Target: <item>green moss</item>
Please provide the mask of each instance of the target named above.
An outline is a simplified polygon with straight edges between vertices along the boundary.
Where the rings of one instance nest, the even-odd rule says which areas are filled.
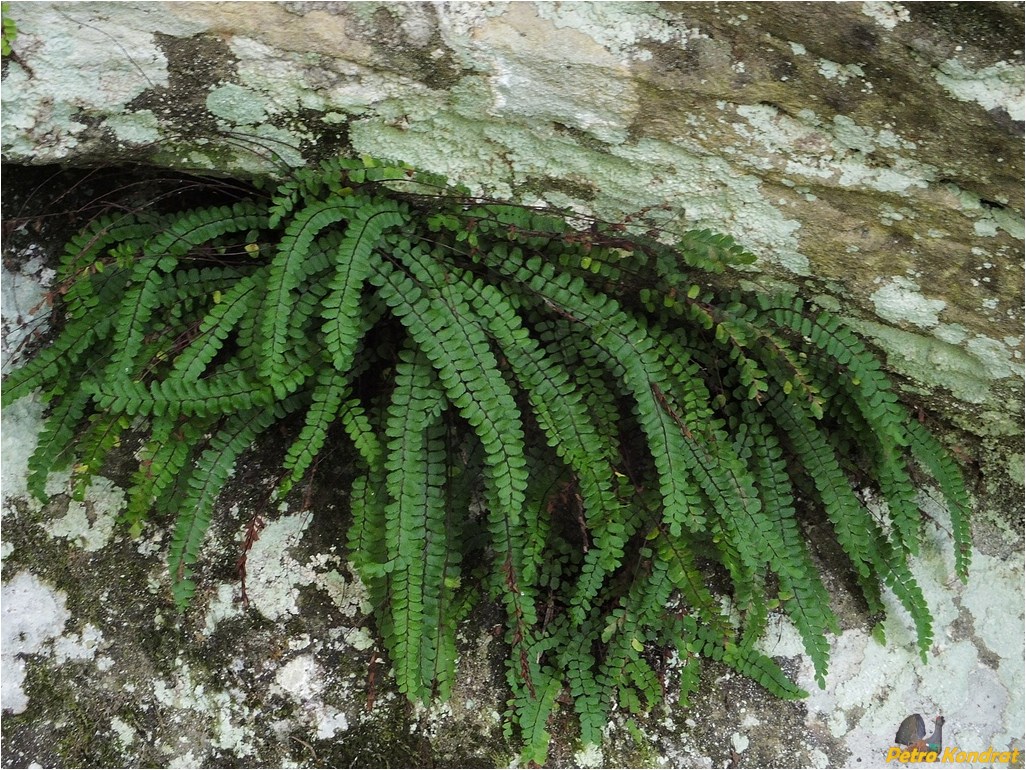
[[[28,710],[18,715],[5,714],[2,724],[5,766],[24,766],[31,762],[53,767],[107,767],[146,766],[155,761],[156,757],[141,761],[130,752],[126,752],[111,731],[110,719],[118,713],[134,713],[132,707],[126,707],[116,699],[99,696],[92,687],[81,687],[85,678],[81,675],[88,664],[76,663],[56,664],[52,662],[39,662],[28,666],[24,687],[29,699]],[[24,763],[11,760],[16,756],[23,757]]]
[[[967,44],[983,46],[990,50],[1011,52],[1022,49],[1023,29],[1021,7],[1014,4],[992,3],[912,3],[906,6],[913,23],[924,23],[954,40]]]
[[[387,707],[376,709],[374,718],[351,727],[345,734],[344,740],[315,741],[311,744],[321,766],[332,767],[380,768],[395,767],[437,767],[433,761],[433,753],[430,743],[411,729],[412,725],[406,704],[401,699],[392,699]],[[304,755],[305,747],[299,746],[291,750],[292,758],[297,761],[309,759],[309,754]]]
[[[432,90],[445,91],[473,71],[462,66],[437,29],[425,40],[411,41],[401,26],[404,15],[418,12],[401,6],[386,5],[376,7],[371,17],[365,20],[365,25],[371,29],[374,40],[387,52],[389,58],[388,67],[397,71],[411,74]]]
[[[518,187],[517,193],[522,197],[526,193],[532,192],[543,197],[546,193],[560,192],[577,201],[592,201],[596,195],[595,185],[587,181],[577,181],[569,179],[547,176],[527,177],[522,187]]]

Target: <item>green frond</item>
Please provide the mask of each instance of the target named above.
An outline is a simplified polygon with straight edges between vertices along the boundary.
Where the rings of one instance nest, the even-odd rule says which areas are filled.
[[[174,416],[183,415],[205,417],[211,415],[226,415],[257,406],[269,406],[275,401],[269,388],[251,381],[242,373],[232,374],[225,373],[192,382],[175,379],[167,379],[147,385],[140,382],[117,381],[102,383],[89,383],[85,385],[100,408],[133,416]]]
[[[306,415],[305,423],[299,435],[286,452],[283,469],[289,474],[279,486],[277,493],[279,497],[284,497],[296,482],[301,479],[322,449],[327,438],[329,429],[336,420],[343,401],[348,395],[350,391],[348,380],[335,370],[325,369],[320,374],[311,394],[311,403]]]
[[[675,246],[683,263],[689,267],[713,273],[722,273],[728,266],[749,265],[755,262],[756,258],[733,240],[729,235],[715,233],[707,229],[687,231]]]
[[[80,361],[97,343],[107,337],[112,326],[109,318],[96,319],[84,318],[69,323],[58,337],[29,361],[6,377],[2,391],[2,403],[6,406],[38,389],[50,392],[60,383],[64,381],[69,372],[77,369]]]
[[[263,299],[261,335],[263,342],[263,353],[260,370],[261,377],[273,387],[277,398],[282,398],[289,392],[281,383],[289,368],[285,353],[290,343],[289,324],[297,309],[292,295],[301,282],[308,264],[307,259],[316,238],[322,230],[343,220],[349,212],[360,209],[361,200],[346,198],[332,198],[326,201],[313,202],[300,210],[287,226],[270,267],[265,295]]]
[[[564,637],[561,641],[560,666],[564,670],[570,692],[580,723],[582,745],[600,745],[602,741],[602,732],[607,723],[610,703],[602,699],[602,690],[596,675],[597,663],[593,650],[598,641],[599,629],[594,621],[590,620],[573,629],[568,626],[561,630]]]
[[[562,688],[561,678],[551,671],[546,671],[539,684],[535,686],[533,692],[529,691],[514,700],[514,708],[522,740],[524,744],[520,757],[525,766],[529,764],[543,765],[548,754],[550,735],[548,728],[548,721],[556,707],[556,700]]]
[[[70,240],[61,259],[57,274],[58,285],[65,286],[64,300],[67,319],[80,319],[101,305],[97,287],[111,281],[111,272],[126,271],[158,227],[153,217],[142,223],[133,214],[119,213],[98,218]]]
[[[340,410],[340,418],[347,433],[352,441],[360,456],[371,470],[378,471],[383,469],[384,449],[380,440],[374,431],[367,416],[362,404],[356,399],[349,399],[342,406]]]
[[[45,502],[48,498],[46,491],[46,483],[49,473],[67,467],[74,461],[70,451],[76,439],[79,425],[84,416],[89,397],[85,390],[79,390],[59,400],[46,418],[35,449],[29,459],[27,489],[38,501]]]
[[[167,224],[163,224],[155,234],[145,245],[143,252],[145,257],[161,260],[159,267],[162,272],[170,272],[179,258],[185,255],[194,248],[214,241],[225,234],[261,230],[267,227],[267,216],[263,206],[255,201],[241,201],[232,205],[190,210],[180,214]]]
[[[361,336],[358,332],[361,316],[359,311],[360,295],[371,267],[370,257],[386,230],[402,225],[404,221],[401,211],[392,200],[365,204],[349,224],[344,237],[333,256],[336,272],[328,287],[328,293],[323,302],[322,316],[325,320],[322,330],[329,355],[338,371],[345,372],[352,366],[352,359]]]
[[[921,656],[933,641],[932,617],[909,565],[923,536],[922,496],[913,463],[932,476],[949,509],[957,574],[965,581],[970,563],[970,502],[957,464],[898,400],[876,356],[839,319],[796,298],[721,289],[731,269],[756,259],[730,237],[701,229],[675,234],[479,199],[402,163],[363,157],[328,159],[279,183],[260,182],[254,199],[174,213],[117,213],[98,219],[68,243],[57,273],[54,339],[4,380],[4,405],[37,391],[50,408],[29,467],[29,490],[43,500],[51,472],[69,466],[79,496],[128,435],[142,439],[121,522],[138,535],[150,516],[174,518],[169,558],[175,602],[184,609],[195,592],[195,570],[218,500],[242,452],[272,424],[289,433],[277,495],[283,497],[330,459],[352,483],[340,492],[353,517],[344,536],[351,564],[366,586],[400,691],[415,702],[448,697],[455,685],[457,627],[475,606],[492,600],[504,608],[509,735],[517,734],[524,764],[545,764],[551,728],[569,694],[584,744],[600,743],[612,710],[644,714],[663,702],[669,681],[659,660],[677,654],[682,704],[699,685],[702,659],[719,661],[785,699],[805,695],[757,645],[777,607],[793,621],[822,688],[837,620],[806,540],[806,517],[829,521],[872,613],[884,613],[884,586],[910,614]]]
[[[173,533],[168,560],[173,583],[172,590],[177,605],[182,609],[186,608],[195,590],[192,565],[196,562],[208,528],[216,499],[234,468],[237,456],[250,445],[255,437],[284,415],[290,406],[286,403],[272,407],[252,409],[240,412],[227,419],[210,440],[207,447],[199,457],[186,482],[188,490],[182,502]]]
[[[746,421],[740,425],[735,441],[753,469],[764,504],[766,523],[760,530],[760,538],[768,566],[778,577],[780,588],[778,596],[802,637],[805,648],[814,665],[818,685],[824,688],[829,658],[828,632],[839,633],[838,622],[830,606],[827,591],[813,566],[796,521],[792,489],[781,447],[767,422],[747,401],[744,406]]]
[[[207,425],[203,422],[195,420],[184,422],[169,418],[157,418],[152,421],[150,439],[140,451],[140,466],[133,475],[127,494],[127,504],[120,518],[136,535],[140,532],[149,512],[156,502],[165,499],[165,492],[172,490],[192,455],[195,446]]]
[[[108,454],[115,448],[119,446],[122,435],[132,424],[125,416],[116,414],[92,413],[87,419],[88,427],[77,439],[76,463],[73,469],[73,499],[80,501],[84,499],[88,487],[92,479],[100,470]]]
[[[800,412],[787,402],[777,398],[767,402],[768,409],[787,434],[817,489],[826,514],[833,525],[840,544],[852,562],[858,575],[865,580],[875,573],[892,589],[915,623],[920,648],[924,655],[932,639],[932,627],[929,612],[921,592],[905,563],[905,556],[900,550],[896,551],[879,526],[855,495],[832,450],[818,429]],[[873,602],[873,593],[867,593],[867,599]]]
[[[881,368],[879,360],[867,351],[863,343],[837,318],[823,310],[814,319],[804,313],[804,303],[800,298],[790,299],[783,297],[768,299],[760,297],[760,319],[773,322],[779,327],[801,336],[805,347],[817,349],[835,361],[841,368],[838,380],[842,386],[848,389],[867,423],[872,427],[878,440],[892,447],[904,447],[909,444],[905,431],[907,417]]]
[[[175,360],[170,376],[187,381],[197,381],[205,372],[209,364],[223,348],[229,336],[244,316],[255,312],[260,298],[260,290],[266,280],[266,271],[262,270],[239,279],[223,294],[218,290],[218,299],[200,323],[195,339]]]
[[[475,430],[486,452],[485,476],[488,483],[494,531],[502,544],[500,552],[508,559],[511,568],[520,569],[521,521],[526,480],[522,428],[513,396],[498,367],[487,340],[480,328],[466,319],[473,314],[464,302],[452,306],[432,303],[413,282],[386,263],[379,263],[369,279],[378,286],[382,297],[407,328],[412,338],[434,366],[448,398]],[[405,256],[415,265],[416,250],[410,250]],[[403,248],[399,244],[393,253],[402,256]]]
[[[443,392],[426,358],[404,348],[396,372],[396,383],[386,421],[387,455],[385,480],[389,501],[385,508],[385,534],[390,600],[390,634],[385,638],[392,655],[399,689],[413,700],[427,701],[431,695],[432,681],[423,679],[424,670],[435,672],[437,650],[427,643],[435,639],[427,631],[436,623],[446,624],[443,612],[443,579],[450,556],[446,547],[444,482],[445,478],[444,427],[441,420],[445,400]]]
[[[389,632],[390,613],[384,611],[384,604],[387,593],[387,583],[385,579],[389,559],[384,536],[385,522],[385,507],[388,501],[383,469],[356,477],[351,487],[349,500],[354,521],[347,532],[347,542],[353,564],[371,593],[374,607],[383,608],[379,615],[379,630],[386,636]]]
[[[452,285],[479,314],[527,395],[535,416],[549,443],[573,473],[579,487],[588,528],[594,546],[586,558],[572,603],[572,613],[578,623],[583,621],[606,576],[618,568],[623,557],[623,548],[629,533],[619,512],[621,506],[614,490],[614,469],[602,460],[605,448],[566,370],[547,357],[522,324],[516,310],[499,289],[465,277]]]
[[[935,479],[946,502],[951,524],[957,574],[963,582],[967,582],[971,558],[970,504],[964,481],[958,467],[939,442],[923,425],[911,419],[906,426],[911,440],[910,447],[915,458]]]

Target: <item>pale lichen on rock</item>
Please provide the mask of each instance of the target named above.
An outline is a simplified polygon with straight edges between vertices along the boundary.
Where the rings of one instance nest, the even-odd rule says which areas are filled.
[[[749,285],[786,285],[849,317],[884,351],[890,372],[968,439],[965,461],[980,467],[981,538],[969,587],[953,592],[950,566],[931,550],[917,572],[939,612],[938,654],[925,666],[874,642],[853,611],[836,645],[828,687],[803,706],[771,704],[736,678],[711,672],[701,713],[740,723],[727,739],[747,763],[873,764],[904,712],[943,710],[965,743],[1021,739],[1023,678],[1021,593],[1022,403],[1022,197],[1023,49],[1020,5],[869,2],[810,7],[785,4],[11,3],[17,58],[4,60],[3,156],[10,164],[153,162],[173,168],[248,175],[273,174],[338,153],[396,157],[491,195],[564,205],[579,212],[673,228],[707,226],[731,232],[761,257]],[[247,556],[248,609],[242,608],[235,564],[251,509],[230,510],[204,557],[217,567],[192,614],[181,619],[169,604],[162,555],[170,533],[157,525],[134,545],[115,527],[119,482],[98,477],[82,503],[61,498],[48,509],[26,499],[25,472],[44,406],[27,398],[3,412],[5,764],[194,766],[244,762],[283,766],[510,761],[500,733],[504,678],[494,637],[476,627],[460,641],[462,679],[449,706],[408,714],[390,685],[365,594],[340,550],[331,552],[317,512],[291,508],[273,513]],[[617,716],[601,754],[556,737],[555,764],[716,765],[729,760],[724,736],[679,711],[635,725]],[[53,263],[38,250],[4,262],[3,288],[5,367],[43,316]],[[801,651],[794,629],[773,618],[774,654],[791,660]],[[892,641],[905,631],[899,619],[886,627]],[[795,663],[802,682],[812,684],[807,664]]]

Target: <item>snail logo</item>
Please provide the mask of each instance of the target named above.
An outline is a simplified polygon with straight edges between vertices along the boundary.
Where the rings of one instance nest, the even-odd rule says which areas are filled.
[[[910,715],[904,719],[899,727],[894,739],[895,745],[890,748],[887,755],[887,762],[895,760],[902,762],[935,762],[943,747],[943,740],[942,733],[945,720],[943,716],[937,716],[934,720],[935,728],[933,733],[927,738],[925,722],[919,713]],[[903,751],[900,746],[906,747]]]
[[[899,727],[894,739],[895,744],[888,749],[885,762],[914,763],[955,763],[962,764],[985,763],[1018,763],[1022,752],[1018,749],[1006,751],[998,751],[991,747],[984,751],[964,751],[956,746],[943,747],[943,727],[946,720],[942,715],[934,718],[934,732],[927,737],[925,721],[920,714],[912,714],[905,718]]]

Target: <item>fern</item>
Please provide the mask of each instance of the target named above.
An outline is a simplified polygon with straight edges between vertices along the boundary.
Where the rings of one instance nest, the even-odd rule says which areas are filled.
[[[662,701],[666,684],[654,656],[677,651],[682,703],[698,685],[701,660],[720,661],[786,699],[804,695],[756,645],[775,606],[792,618],[823,687],[837,621],[805,540],[805,517],[828,520],[873,613],[883,611],[882,588],[888,587],[911,616],[921,655],[932,643],[932,617],[908,564],[922,537],[916,474],[931,475],[948,503],[957,575],[965,581],[970,561],[969,500],[958,467],[935,438],[898,401],[876,358],[840,320],[791,296],[764,296],[709,288],[707,277],[755,259],[726,235],[690,230],[671,243],[599,221],[580,231],[550,212],[478,200],[406,165],[340,158],[297,172],[266,195],[174,214],[118,214],[98,219],[68,244],[60,266],[63,330],[3,384],[5,404],[39,390],[51,408],[29,467],[31,493],[45,499],[48,473],[71,465],[78,495],[128,431],[143,436],[122,522],[138,535],[152,514],[173,520],[170,554],[172,597],[184,609],[195,592],[203,542],[235,462],[257,436],[277,424],[294,431],[284,451],[279,497],[309,478],[338,440],[355,448],[347,547],[371,597],[400,691],[416,702],[448,695],[456,675],[456,626],[477,602],[496,600],[506,611],[508,729],[520,735],[523,762],[545,762],[551,720],[568,692],[585,743],[598,743],[612,708],[641,714]],[[852,489],[874,489],[876,502],[868,505]]]
[[[263,409],[259,408],[242,411],[230,417],[210,440],[208,447],[202,452],[186,482],[188,490],[181,504],[172,538],[169,556],[169,565],[175,578],[174,595],[177,604],[183,608],[188,604],[195,589],[192,565],[197,561],[218,494],[233,471],[236,458],[253,440],[256,436],[286,414],[290,405],[286,404]]]

